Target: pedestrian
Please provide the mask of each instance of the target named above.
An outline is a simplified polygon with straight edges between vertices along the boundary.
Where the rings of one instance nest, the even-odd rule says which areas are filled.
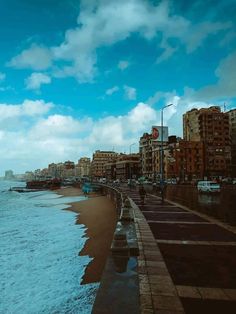
[[[146,194],[146,192],[142,184],[139,188],[139,193],[142,206],[143,205],[144,205]]]

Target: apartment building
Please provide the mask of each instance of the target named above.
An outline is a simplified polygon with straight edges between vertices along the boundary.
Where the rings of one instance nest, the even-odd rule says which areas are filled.
[[[183,126],[184,140],[189,141],[199,141],[203,142],[204,150],[204,177],[213,177],[230,176],[231,150],[230,136],[229,121],[229,115],[221,111],[220,107],[216,106],[211,106],[213,107],[198,109],[194,109],[186,113],[183,117]]]
[[[163,148],[163,167],[164,173],[166,170],[166,155],[167,141],[163,141],[162,145],[161,142],[153,138],[153,134],[145,133],[144,133],[139,142],[140,159],[141,169],[142,175],[150,179],[155,180],[159,178],[160,178],[161,158],[161,145]]]
[[[101,177],[105,177],[105,170],[104,165],[107,163],[115,161],[118,155],[119,154],[112,151],[103,151],[97,150],[93,155],[92,161],[91,164],[91,175],[98,178]]]
[[[86,157],[83,157],[79,159],[78,162],[77,169],[78,167],[78,175],[82,177],[85,176],[90,176],[91,165],[91,161],[90,158]]]
[[[227,113],[229,116],[230,136],[231,140],[231,176],[234,178],[236,178],[236,109],[233,109],[227,112]]]
[[[175,178],[179,181],[182,182],[195,180],[203,178],[204,174],[204,145],[202,141],[186,141],[181,139],[174,142],[170,142],[168,146],[168,156],[166,157],[167,161],[167,178]]]

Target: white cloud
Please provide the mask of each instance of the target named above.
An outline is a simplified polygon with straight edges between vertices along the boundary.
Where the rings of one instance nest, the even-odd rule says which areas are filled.
[[[215,74],[218,79],[217,83],[213,85],[209,85],[197,91],[192,90],[192,94],[191,97],[196,100],[201,100],[228,99],[232,97],[236,97],[236,50],[221,61],[215,72]]]
[[[125,97],[130,100],[135,100],[136,98],[136,89],[133,87],[129,87],[131,86],[124,85],[124,87]]]
[[[39,46],[35,44],[33,44],[30,48],[22,51],[21,53],[10,60],[7,65],[18,69],[29,68],[35,70],[43,70],[47,69],[51,66],[52,62],[52,54],[49,48],[43,46]]]
[[[45,167],[51,162],[58,162],[70,159],[75,161],[82,156],[91,156],[96,149],[112,149],[114,146],[117,151],[122,151],[132,143],[138,142],[140,136],[145,132],[149,132],[151,125],[157,123],[157,115],[155,110],[148,105],[143,103],[139,103],[130,111],[127,114],[118,116],[109,116],[96,120],[89,118],[80,118],[76,119],[70,116],[65,116],[57,114],[51,115],[44,118],[38,114],[47,113],[51,105],[41,101],[35,104],[29,101],[25,101],[22,105],[0,105],[0,115],[5,112],[5,121],[8,117],[7,124],[1,123],[0,132],[0,161],[3,169],[10,168],[19,172],[39,168]],[[34,117],[33,124],[23,123],[16,123],[14,128],[8,128],[10,121],[14,121],[14,115],[23,120],[30,115]]]
[[[50,67],[53,59],[54,63],[53,74],[58,77],[74,76],[79,82],[92,82],[98,71],[97,66],[97,49],[103,47],[108,47],[114,44],[129,38],[132,34],[136,33],[146,40],[158,40],[156,35],[161,33],[163,42],[167,42],[171,38],[178,39],[178,42],[186,44],[188,54],[199,47],[206,37],[231,27],[231,23],[207,22],[202,23],[193,26],[190,21],[181,16],[172,14],[170,2],[163,1],[156,5],[148,1],[138,0],[106,0],[90,1],[86,0],[81,2],[80,14],[77,20],[77,27],[67,30],[63,41],[60,45],[48,48],[42,46],[32,45],[30,48],[23,51],[9,62],[9,65],[18,68],[31,68],[34,70],[43,70]],[[160,47],[164,48],[164,51],[157,61],[158,63],[170,57],[176,49],[168,45],[164,46],[160,42]],[[121,70],[127,68],[128,64],[127,61],[121,61],[118,66]],[[66,65],[59,65],[56,61],[65,61]]]
[[[51,78],[47,75],[43,73],[38,73],[38,72],[36,73],[32,73],[25,81],[26,88],[32,90],[39,90],[42,84],[50,84],[51,82]]]
[[[30,100],[26,100],[21,104],[20,105],[6,104],[0,103],[0,121],[2,121],[6,119],[11,119],[17,117],[31,117],[36,116],[43,115],[49,112],[49,110],[54,106],[51,102],[47,103],[43,100],[36,100],[34,101]]]
[[[4,73],[0,72],[0,83],[5,80],[6,75]]]
[[[14,105],[0,104],[0,116],[1,120],[0,129],[0,161],[2,170],[12,169],[18,172],[46,167],[50,162],[59,162],[69,160],[77,161],[80,157],[85,156],[91,157],[93,152],[98,149],[103,150],[110,150],[114,148],[117,152],[128,152],[130,144],[137,143],[137,147],[132,150],[137,150],[139,139],[145,132],[151,132],[151,125],[160,125],[160,118],[161,114],[160,109],[145,103],[139,103],[133,107],[130,111],[123,115],[115,116],[108,116],[97,120],[95,119],[82,117],[78,118],[58,114],[48,115],[49,111],[53,104],[47,103],[43,101],[32,101],[26,100],[20,105]],[[209,107],[211,103],[190,100],[185,96],[180,96],[173,92],[171,93],[158,93],[149,99],[160,98],[164,99],[164,106],[173,102],[173,106],[169,107],[164,110],[164,124],[169,126],[169,134],[182,136],[182,114],[193,108]],[[9,126],[10,121],[15,121],[14,118],[23,119],[24,122],[28,116],[33,117],[32,123],[15,123],[14,128]],[[7,124],[1,123],[5,120]]]
[[[115,86],[109,89],[107,89],[105,93],[107,94],[105,95],[111,95],[116,92],[119,91],[119,87],[117,86]]]
[[[198,48],[209,35],[213,35],[219,32],[219,31],[226,30],[230,28],[231,28],[232,24],[231,22],[224,22],[226,23],[220,22],[214,22],[216,23],[210,22],[202,22],[204,23],[197,24],[191,27],[187,33],[182,39],[186,44],[188,53],[191,53]]]
[[[129,67],[130,64],[129,61],[121,60],[120,62],[119,60],[118,67],[119,69],[123,71],[124,70]]]
[[[170,58],[174,53],[177,49],[177,47],[173,47],[168,44],[167,40],[162,40],[161,45],[160,43],[160,48],[162,48],[164,50],[162,54],[157,58],[156,63],[158,64]]]

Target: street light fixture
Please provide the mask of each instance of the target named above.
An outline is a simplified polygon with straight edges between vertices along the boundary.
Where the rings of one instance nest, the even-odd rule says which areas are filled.
[[[131,143],[133,144],[129,145],[129,154],[131,154],[131,147],[137,143]]]
[[[162,204],[164,201],[164,162],[163,139],[163,113],[164,109],[169,107],[172,106],[173,106],[173,104],[169,104],[161,108],[161,146],[160,163],[160,171],[161,183],[160,181],[161,187],[161,196]]]
[[[131,184],[132,175],[131,172],[131,160],[129,163],[129,174],[130,186]],[[129,153],[131,156],[131,147],[137,143],[131,143],[133,144],[129,145]]]

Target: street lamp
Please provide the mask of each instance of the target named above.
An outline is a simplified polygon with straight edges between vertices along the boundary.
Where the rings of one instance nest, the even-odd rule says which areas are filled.
[[[160,163],[160,171],[161,183],[160,181],[161,187],[161,196],[162,204],[164,201],[164,162],[163,139],[163,113],[164,109],[169,107],[172,106],[173,106],[173,104],[169,104],[161,108],[161,146]]]
[[[133,144],[129,145],[129,154],[131,154],[131,147],[137,143],[131,143]]]
[[[132,177],[131,170],[131,161],[130,159],[129,166],[129,173],[130,187],[131,185],[131,181]],[[131,143],[133,144],[129,145],[129,153],[131,156],[131,147],[137,143]]]

